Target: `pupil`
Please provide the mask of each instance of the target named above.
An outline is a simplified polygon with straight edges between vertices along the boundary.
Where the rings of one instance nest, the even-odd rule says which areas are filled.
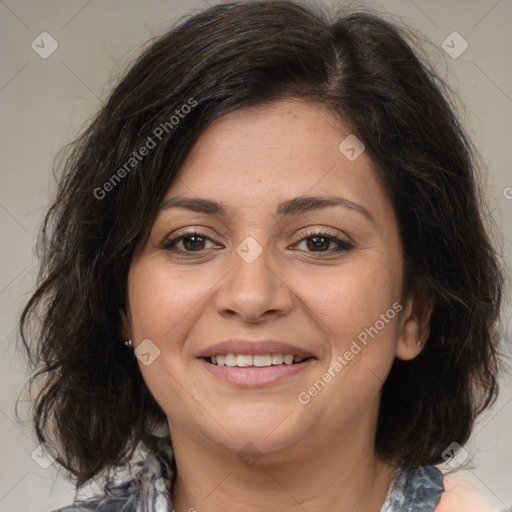
[[[322,248],[326,249],[328,247],[329,241],[326,237],[321,236],[318,236],[310,238],[311,241],[315,241],[312,243],[315,244],[309,247],[312,248],[310,247],[318,248]],[[323,244],[322,242],[318,243],[319,240],[323,240]]]
[[[204,242],[204,241],[201,237],[194,235],[188,237],[184,239],[184,245],[187,250],[191,248],[194,249],[194,248],[198,248],[198,243],[200,244]],[[196,241],[191,244],[190,243],[191,239]]]

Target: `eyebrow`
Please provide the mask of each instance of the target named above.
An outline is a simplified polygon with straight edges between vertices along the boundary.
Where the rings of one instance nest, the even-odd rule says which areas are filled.
[[[341,206],[357,212],[371,222],[375,224],[376,222],[374,218],[366,208],[358,204],[343,198],[336,196],[300,196],[282,202],[278,207],[276,212],[279,217],[298,215],[311,211],[336,206]],[[191,198],[176,196],[163,200],[160,207],[161,211],[171,208],[184,208],[195,212],[218,216],[223,218],[227,217],[227,209],[223,203],[207,199],[199,198]]]

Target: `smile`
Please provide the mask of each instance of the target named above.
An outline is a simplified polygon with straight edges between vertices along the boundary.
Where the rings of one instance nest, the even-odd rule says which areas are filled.
[[[240,388],[251,388],[266,387],[291,378],[303,372],[315,362],[315,357],[300,358],[289,355],[277,354],[257,355],[228,354],[224,356],[220,355],[197,359],[206,371],[217,379]]]
[[[239,367],[260,367],[258,368],[282,365],[291,365],[300,363],[309,358],[305,357],[301,357],[287,354],[264,354],[260,355],[242,354],[238,354],[228,353],[230,354],[213,356],[206,360],[211,363],[218,366]]]

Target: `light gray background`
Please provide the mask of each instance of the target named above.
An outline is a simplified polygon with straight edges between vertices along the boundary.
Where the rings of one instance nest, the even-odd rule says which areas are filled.
[[[137,1],[107,0],[0,0],[0,101],[2,116],[0,145],[0,222],[2,243],[0,273],[0,318],[2,353],[0,364],[2,391],[0,398],[0,511],[44,512],[71,503],[74,495],[72,486],[54,464],[45,469],[37,463],[37,445],[30,423],[20,425],[14,418],[14,404],[27,380],[24,352],[16,345],[16,326],[22,306],[33,288],[37,267],[34,245],[41,220],[55,187],[52,171],[52,161],[58,150],[73,139],[106,97],[111,86],[149,38],[161,34],[182,14],[208,6],[205,1],[163,0]],[[428,38],[427,51],[438,67],[441,75],[454,87],[460,98],[459,106],[462,118],[482,154],[487,168],[486,195],[495,218],[503,233],[498,242],[505,252],[508,276],[512,267],[512,183],[511,163],[512,75],[512,0],[442,0],[428,1],[394,0],[387,2],[350,2],[353,7],[364,6],[396,16]],[[478,423],[467,449],[473,457],[473,468],[464,472],[501,504],[512,503],[512,387],[510,373],[503,376],[503,390],[497,405]],[[441,43],[455,30],[467,41],[469,48],[454,60],[443,51]],[[30,45],[43,32],[48,32],[58,43],[58,49],[46,59],[41,58]],[[508,292],[504,318],[510,340],[510,296]],[[510,353],[510,341],[504,341],[504,350]],[[26,418],[26,401],[19,411]]]

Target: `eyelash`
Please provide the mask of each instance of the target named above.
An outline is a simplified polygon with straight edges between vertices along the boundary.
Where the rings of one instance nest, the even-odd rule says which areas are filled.
[[[333,234],[325,231],[312,231],[305,234],[307,235],[297,241],[294,245],[298,243],[303,242],[309,239],[318,237],[325,238],[331,242],[338,244],[338,249],[323,251],[306,251],[313,253],[324,254],[339,253],[347,251],[354,248],[354,245],[344,240],[342,240]],[[162,244],[162,248],[169,251],[189,255],[199,254],[205,250],[195,251],[189,251],[178,249],[175,247],[179,241],[196,236],[213,242],[206,234],[196,230],[190,230],[179,234],[178,236],[165,240]]]

